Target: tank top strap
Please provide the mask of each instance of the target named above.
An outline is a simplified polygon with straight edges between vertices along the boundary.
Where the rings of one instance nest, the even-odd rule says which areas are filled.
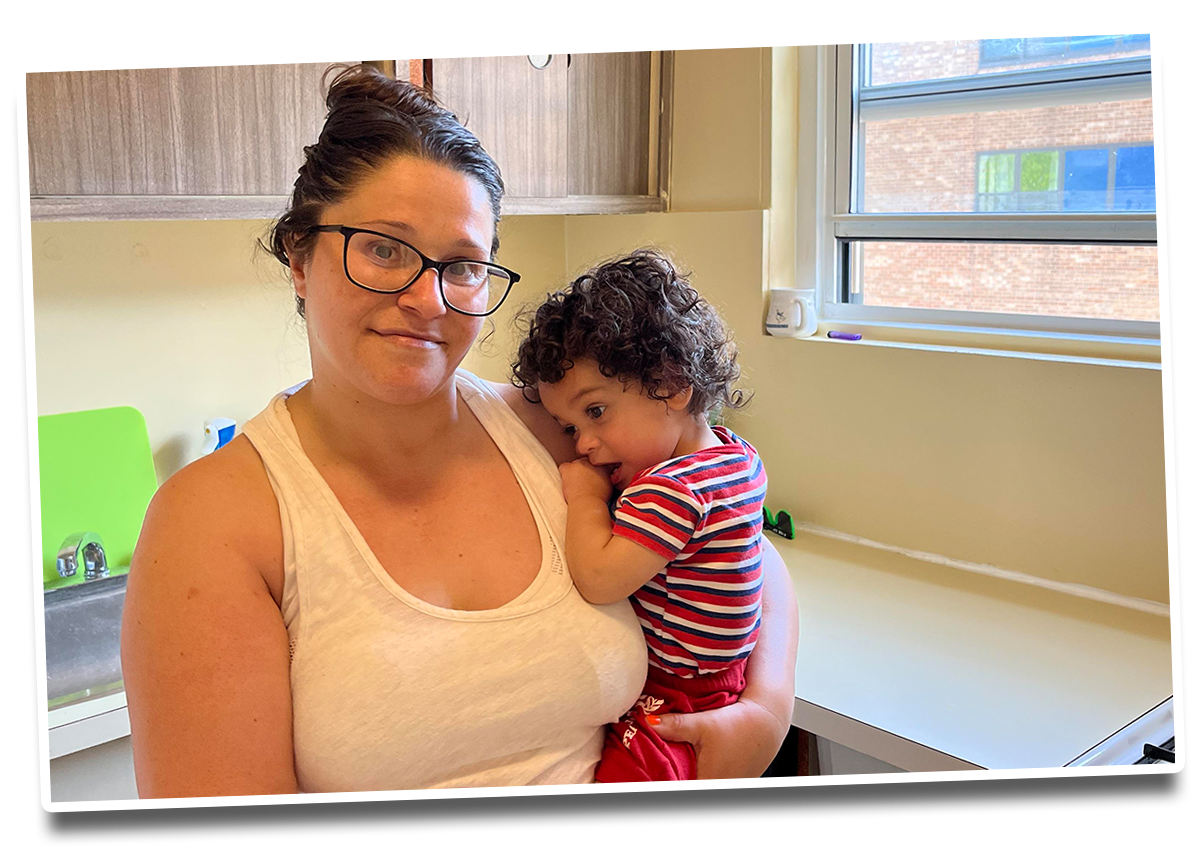
[[[243,425],[242,431],[261,458],[280,510],[283,548],[284,583],[281,600],[281,611],[294,645],[299,626],[295,623],[305,609],[301,601],[305,587],[298,580],[297,567],[308,565],[304,537],[297,537],[297,532],[306,529],[306,517],[328,515],[332,511],[321,488],[322,480],[304,452],[286,409],[286,399],[305,384],[302,383],[278,393],[261,412]],[[353,543],[340,544],[347,555],[351,554]],[[344,532],[332,531],[335,541],[343,540]],[[353,565],[343,565],[344,570]]]
[[[562,497],[562,484],[557,465],[545,447],[492,386],[464,369],[459,369],[456,374],[457,389],[509,463],[522,486],[534,514],[542,516],[559,549],[565,549],[566,505]]]

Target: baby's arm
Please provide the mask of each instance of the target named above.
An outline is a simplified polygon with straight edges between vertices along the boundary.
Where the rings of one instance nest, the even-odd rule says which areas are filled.
[[[560,465],[565,497],[568,504],[567,539],[566,548],[568,565],[577,589],[586,600],[595,604],[608,604],[627,598],[661,571],[669,559],[624,537],[614,536],[607,503],[612,490],[611,484],[603,471],[581,459]]]

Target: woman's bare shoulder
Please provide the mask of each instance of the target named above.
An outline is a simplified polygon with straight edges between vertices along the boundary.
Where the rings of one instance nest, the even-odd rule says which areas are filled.
[[[245,435],[236,437],[225,447],[184,467],[169,478],[157,491],[151,504],[163,504],[188,510],[205,509],[207,516],[238,526],[263,518],[268,514],[279,510],[261,459]]]
[[[576,455],[574,445],[554,419],[540,403],[531,402],[525,397],[522,390],[512,385],[489,381],[493,388],[517,414],[527,427],[548,450],[557,464],[575,459]]]
[[[137,552],[171,552],[186,564],[202,554],[223,556],[225,566],[253,568],[259,572],[277,600],[282,588],[283,545],[278,504],[260,457],[246,437],[238,436],[225,447],[186,466],[168,479],[155,494],[148,508]]]

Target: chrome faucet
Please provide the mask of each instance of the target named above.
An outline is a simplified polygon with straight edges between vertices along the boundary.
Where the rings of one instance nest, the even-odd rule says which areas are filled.
[[[108,577],[109,572],[102,540],[97,533],[84,531],[68,536],[58,550],[56,560],[56,568],[60,577],[70,577],[74,575],[82,565],[86,580]]]

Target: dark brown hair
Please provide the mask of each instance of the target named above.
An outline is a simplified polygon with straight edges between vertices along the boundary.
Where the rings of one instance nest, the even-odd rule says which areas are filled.
[[[566,289],[552,293],[540,307],[522,314],[517,322],[528,329],[512,367],[513,381],[530,400],[536,400],[537,383],[557,383],[577,359],[594,359],[602,375],[639,383],[646,395],[663,401],[691,385],[693,391],[688,410],[699,417],[723,406],[738,408],[748,402],[748,396],[732,387],[739,377],[736,346],[716,310],[702,298],[664,255],[647,248],[598,266],[574,280]]]
[[[326,207],[344,199],[368,173],[396,156],[413,155],[444,165],[479,181],[489,196],[494,224],[498,223],[504,187],[499,168],[474,135],[463,126],[452,112],[438,104],[430,92],[403,81],[393,80],[369,66],[332,66],[325,74],[336,72],[326,94],[327,117],[317,143],[304,148],[305,160],[298,173],[287,212],[272,225],[266,249],[286,267],[290,257],[307,258],[317,237],[307,229],[319,223]],[[500,242],[495,230],[490,254],[494,258]],[[304,301],[297,296],[297,311],[304,317]]]

